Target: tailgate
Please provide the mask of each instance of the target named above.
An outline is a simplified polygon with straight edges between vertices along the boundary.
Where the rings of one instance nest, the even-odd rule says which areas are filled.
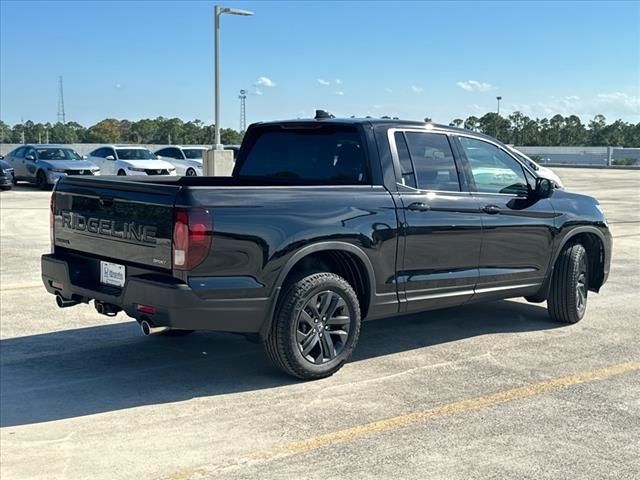
[[[55,246],[107,259],[120,260],[125,264],[136,264],[166,269],[172,269],[172,257],[173,205],[177,194],[181,187],[169,184],[142,182],[112,178],[66,178],[56,186],[54,209],[54,239]]]

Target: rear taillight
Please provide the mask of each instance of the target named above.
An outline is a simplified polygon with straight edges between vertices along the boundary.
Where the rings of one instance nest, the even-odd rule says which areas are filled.
[[[50,237],[51,253],[56,253],[54,252],[55,244],[55,192],[51,194],[50,205]]]
[[[213,223],[211,214],[207,210],[201,209],[180,209],[176,210],[173,239],[173,265],[175,269],[182,270],[188,270],[192,269],[201,263],[205,259],[208,254],[210,249],[213,231]]]

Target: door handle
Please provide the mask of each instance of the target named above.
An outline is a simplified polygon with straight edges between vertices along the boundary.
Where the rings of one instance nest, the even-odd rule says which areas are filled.
[[[482,209],[485,213],[492,214],[496,214],[500,213],[501,209],[496,205],[491,204],[489,205],[485,205]]]
[[[428,211],[431,209],[430,208],[427,204],[419,202],[415,202],[410,204],[407,208],[408,210],[417,211]]]

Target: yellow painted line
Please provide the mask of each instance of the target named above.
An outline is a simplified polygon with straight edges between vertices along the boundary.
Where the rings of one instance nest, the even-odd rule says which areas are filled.
[[[41,287],[44,288],[44,286],[41,282],[37,284],[15,285],[0,288],[0,292],[16,290],[29,289],[37,288]]]
[[[568,376],[543,381],[504,391],[438,406],[430,409],[389,418],[293,442],[268,450],[257,453],[254,458],[263,460],[282,455],[288,455],[301,454],[327,446],[351,441],[374,434],[401,428],[434,419],[477,410],[482,408],[539,395],[547,392],[581,384],[605,379],[640,369],[640,362],[627,362],[600,369],[587,371]]]

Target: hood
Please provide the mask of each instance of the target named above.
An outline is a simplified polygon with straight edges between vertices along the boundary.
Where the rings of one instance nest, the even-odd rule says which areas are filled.
[[[135,168],[152,169],[158,170],[163,169],[174,169],[173,165],[164,160],[156,159],[151,159],[147,160],[120,160],[121,163],[128,165]]]
[[[94,164],[86,160],[55,160],[51,161],[45,160],[38,160],[38,165],[46,166],[52,168],[56,169],[71,170],[94,170],[99,168]]]

